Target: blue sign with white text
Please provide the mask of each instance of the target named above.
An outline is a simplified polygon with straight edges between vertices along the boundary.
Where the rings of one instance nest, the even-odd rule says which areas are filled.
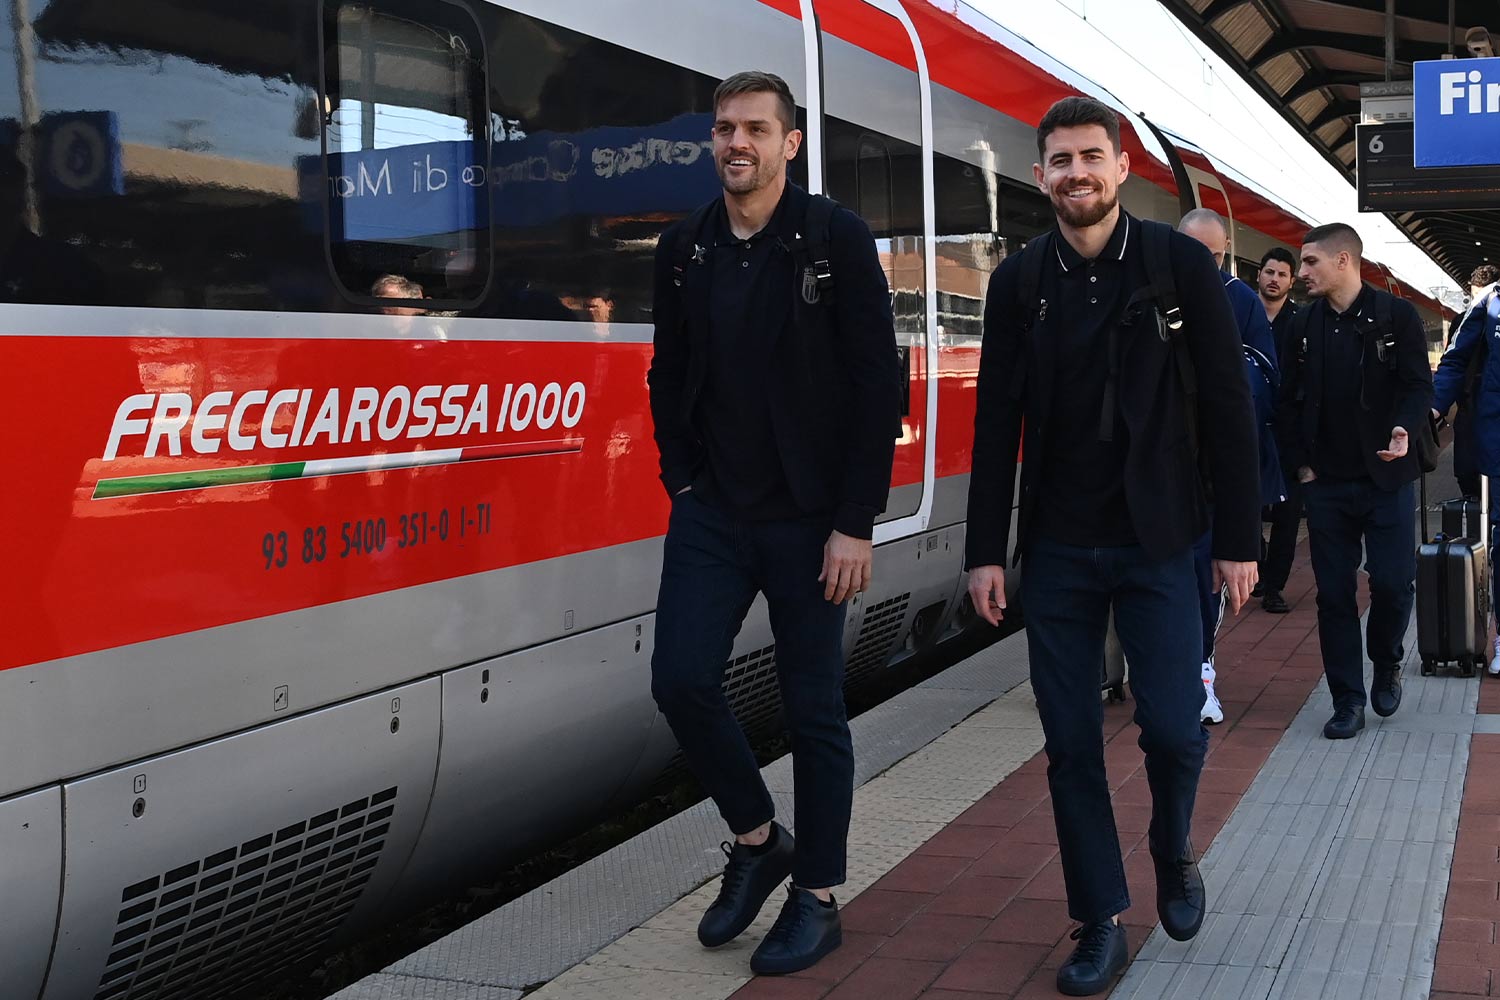
[[[1500,58],[1420,61],[1414,65],[1414,163],[1416,167],[1440,167],[1500,165]]]

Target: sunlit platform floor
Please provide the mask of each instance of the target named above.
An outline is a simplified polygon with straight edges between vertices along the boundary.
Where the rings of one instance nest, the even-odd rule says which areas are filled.
[[[1038,718],[1027,677],[1025,634],[1020,632],[852,721],[858,764],[848,883],[840,890],[845,945],[814,968],[786,978],[751,978],[748,959],[779,908],[774,898],[742,938],[714,951],[700,948],[693,929],[715,892],[724,832],[710,804],[701,804],[337,995],[337,1000],[677,1000],[865,1000],[1055,997],[1054,973],[1072,948]],[[1122,916],[1135,959],[1112,993],[1117,998],[1419,998],[1500,992],[1500,760],[1500,681],[1419,675],[1410,633],[1403,708],[1388,720],[1368,713],[1368,728],[1353,741],[1329,742],[1320,733],[1331,710],[1318,652],[1314,591],[1304,543],[1285,594],[1294,610],[1278,617],[1253,604],[1221,629],[1217,661],[1225,721],[1214,727],[1193,823],[1209,897],[1209,915],[1194,942],[1173,943],[1156,927],[1154,874],[1145,843],[1150,800],[1130,702],[1105,706],[1106,757],[1133,904]],[[783,758],[764,769],[784,822],[791,818],[791,762]]]

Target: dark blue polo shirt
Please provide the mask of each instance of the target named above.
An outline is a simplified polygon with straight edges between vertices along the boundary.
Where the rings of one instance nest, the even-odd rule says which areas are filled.
[[[1370,290],[1367,284],[1347,312],[1337,313],[1325,297],[1318,306],[1321,321],[1309,334],[1321,336],[1323,349],[1322,395],[1316,451],[1311,467],[1319,478],[1345,481],[1368,479],[1368,474],[1359,433],[1359,415],[1363,409],[1361,401],[1362,367],[1366,338],[1362,330],[1361,314],[1374,307]]]
[[[1100,419],[1109,364],[1109,332],[1119,321],[1129,289],[1128,268],[1142,252],[1137,223],[1122,211],[1114,231],[1104,249],[1093,259],[1083,259],[1059,233],[1053,233],[1054,258],[1043,267],[1038,293],[1049,302],[1048,313],[1037,331],[1047,342],[1039,348],[1053,352],[1054,384],[1051,407],[1044,430],[1046,439],[1035,530],[1056,542],[1089,547],[1134,545],[1137,539],[1125,493],[1124,465],[1129,443],[1128,430],[1116,409],[1112,441],[1100,441]]]
[[[768,262],[789,251],[777,236],[787,199],[785,193],[764,229],[744,240],[735,238],[722,198],[709,226],[711,278],[707,372],[700,404],[701,426],[708,462],[693,487],[705,501],[749,519],[760,520],[805,516],[793,499],[779,455],[770,407],[772,338],[775,332],[768,327],[764,276]]]

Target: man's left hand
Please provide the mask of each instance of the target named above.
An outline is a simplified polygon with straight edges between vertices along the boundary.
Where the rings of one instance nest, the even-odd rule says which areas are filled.
[[[1386,450],[1377,451],[1376,455],[1384,461],[1389,462],[1405,456],[1408,450],[1408,433],[1404,428],[1397,426],[1392,429],[1391,439]]]
[[[857,592],[862,592],[869,587],[872,576],[872,541],[868,539],[857,539],[834,530],[825,544],[823,564],[818,580],[825,583],[825,599],[835,603],[841,603]]]
[[[1213,573],[1213,590],[1217,593],[1223,585],[1228,587],[1228,598],[1233,614],[1237,616],[1242,607],[1249,601],[1251,592],[1258,578],[1258,567],[1256,562],[1235,562],[1217,559],[1212,561]]]

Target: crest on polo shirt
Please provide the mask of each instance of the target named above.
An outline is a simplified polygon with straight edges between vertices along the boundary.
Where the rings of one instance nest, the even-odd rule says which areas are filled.
[[[809,305],[815,305],[820,301],[821,293],[819,281],[816,268],[810,265],[803,269],[801,288],[801,296],[804,302]]]

